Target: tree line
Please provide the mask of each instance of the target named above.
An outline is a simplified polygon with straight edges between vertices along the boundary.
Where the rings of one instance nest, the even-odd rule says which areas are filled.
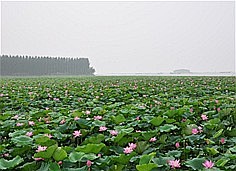
[[[2,55],[0,56],[1,68],[1,75],[18,76],[25,76],[38,75],[36,76],[45,75],[93,75],[95,71],[94,67],[90,67],[89,59],[87,58],[75,58],[55,57],[57,58],[51,57],[41,57],[35,56],[37,57],[29,56],[20,56]]]

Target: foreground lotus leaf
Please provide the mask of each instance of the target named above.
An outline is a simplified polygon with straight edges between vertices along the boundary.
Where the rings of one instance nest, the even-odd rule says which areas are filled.
[[[87,144],[82,146],[78,146],[75,150],[79,152],[89,153],[93,153],[98,154],[101,150],[102,148],[106,146],[104,143],[99,143],[101,144]]]
[[[180,170],[220,170],[235,171],[236,149],[235,127],[236,115],[235,110],[236,106],[235,77],[130,77],[97,77],[51,77],[23,78],[7,77],[1,78],[0,97],[0,170],[44,171],[82,171],[89,170],[98,171],[102,170],[113,171],[134,171],[138,170],[149,171],[157,170],[168,171],[173,169]]]
[[[19,157],[21,156],[17,156],[11,160],[6,160],[2,158],[0,160],[0,169],[4,170],[7,169],[13,168],[18,165],[24,161],[23,158]]]

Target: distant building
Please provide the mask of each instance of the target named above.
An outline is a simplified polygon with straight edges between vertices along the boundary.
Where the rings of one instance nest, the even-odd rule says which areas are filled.
[[[186,69],[177,69],[179,70],[174,70],[173,73],[176,74],[184,74],[191,73],[190,70]]]

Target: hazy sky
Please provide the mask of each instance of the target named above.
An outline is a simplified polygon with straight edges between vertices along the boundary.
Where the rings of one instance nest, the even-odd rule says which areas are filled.
[[[1,24],[2,30],[2,46],[1,48],[2,54],[14,54],[42,56],[88,57],[92,66],[96,69],[96,74],[119,73],[128,73],[143,72],[147,73],[166,72],[170,72],[176,69],[185,68],[195,72],[235,71],[235,8],[234,1],[230,2],[2,2],[2,8],[1,12],[2,18]]]

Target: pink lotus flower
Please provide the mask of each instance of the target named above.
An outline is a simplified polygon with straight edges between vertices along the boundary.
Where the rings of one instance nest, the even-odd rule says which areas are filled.
[[[175,145],[176,148],[179,148],[180,146],[179,142],[176,142]]]
[[[59,101],[59,98],[53,98],[54,101]]]
[[[137,115],[136,120],[140,120],[140,117],[138,116]]]
[[[58,165],[60,165],[64,162],[60,161],[59,160]]]
[[[100,157],[103,155],[99,153],[97,156]]]
[[[105,126],[101,126],[99,129],[100,132],[106,131],[107,129]]]
[[[193,108],[190,108],[190,112],[192,113],[193,112]]]
[[[140,133],[142,131],[140,130],[136,130],[136,133]]]
[[[34,157],[32,158],[36,161],[45,160],[42,158],[34,158]]]
[[[92,163],[90,160],[87,160],[86,165],[89,167],[91,167]]]
[[[140,106],[139,107],[139,108],[144,109],[146,108],[144,107],[146,106],[142,105]]]
[[[32,132],[27,132],[26,135],[27,136],[31,137],[33,134]]]
[[[174,110],[176,108],[174,107],[170,107],[170,110]]]
[[[209,169],[213,167],[214,165],[214,163],[210,160],[211,161],[206,160],[203,164],[203,166],[207,169]]]
[[[76,121],[80,119],[77,115],[74,119]]]
[[[222,137],[220,141],[223,145],[225,143],[225,139],[223,138]]]
[[[207,120],[208,119],[207,115],[202,114],[201,116],[202,120]]]
[[[110,133],[111,135],[116,136],[118,133],[119,132],[115,130],[111,130]]]
[[[60,124],[63,124],[67,121],[64,119],[60,121]]]
[[[50,134],[44,134],[44,136],[46,136],[51,139],[53,136]]]
[[[183,117],[182,122],[186,122],[186,118],[184,118]]]
[[[17,120],[19,116],[17,115],[16,115],[13,117],[12,118]]]
[[[215,100],[216,105],[219,101],[217,100]]]
[[[155,142],[157,140],[156,137],[154,137],[150,139],[149,142]]]
[[[87,110],[86,112],[85,110],[85,114],[89,115],[91,112]]]
[[[219,113],[221,109],[219,108],[221,107],[217,108],[217,110]]]
[[[37,148],[36,152],[44,151],[48,148],[45,146],[38,146],[38,150]]]
[[[125,147],[123,152],[126,154],[128,154],[132,152],[134,150],[130,147],[126,147],[126,149]]]
[[[3,155],[4,157],[8,157],[9,155],[9,153],[4,153]]]
[[[15,125],[19,127],[25,125],[22,123],[18,123]]]
[[[138,146],[134,143],[129,143],[129,147],[133,150]]]
[[[102,118],[102,116],[94,116],[94,120],[101,120]]]
[[[192,134],[198,134],[199,131],[197,130],[199,129],[193,128],[192,130]]]
[[[73,135],[74,135],[75,138],[81,136],[82,135],[80,130],[78,131],[74,131]]]
[[[27,123],[31,126],[35,125],[34,121],[30,121]]]
[[[49,110],[49,108],[47,107],[44,109]]]
[[[202,127],[200,126],[198,126],[199,133],[203,132]]]
[[[172,169],[178,168],[182,167],[180,165],[180,160],[171,160],[168,162]]]

